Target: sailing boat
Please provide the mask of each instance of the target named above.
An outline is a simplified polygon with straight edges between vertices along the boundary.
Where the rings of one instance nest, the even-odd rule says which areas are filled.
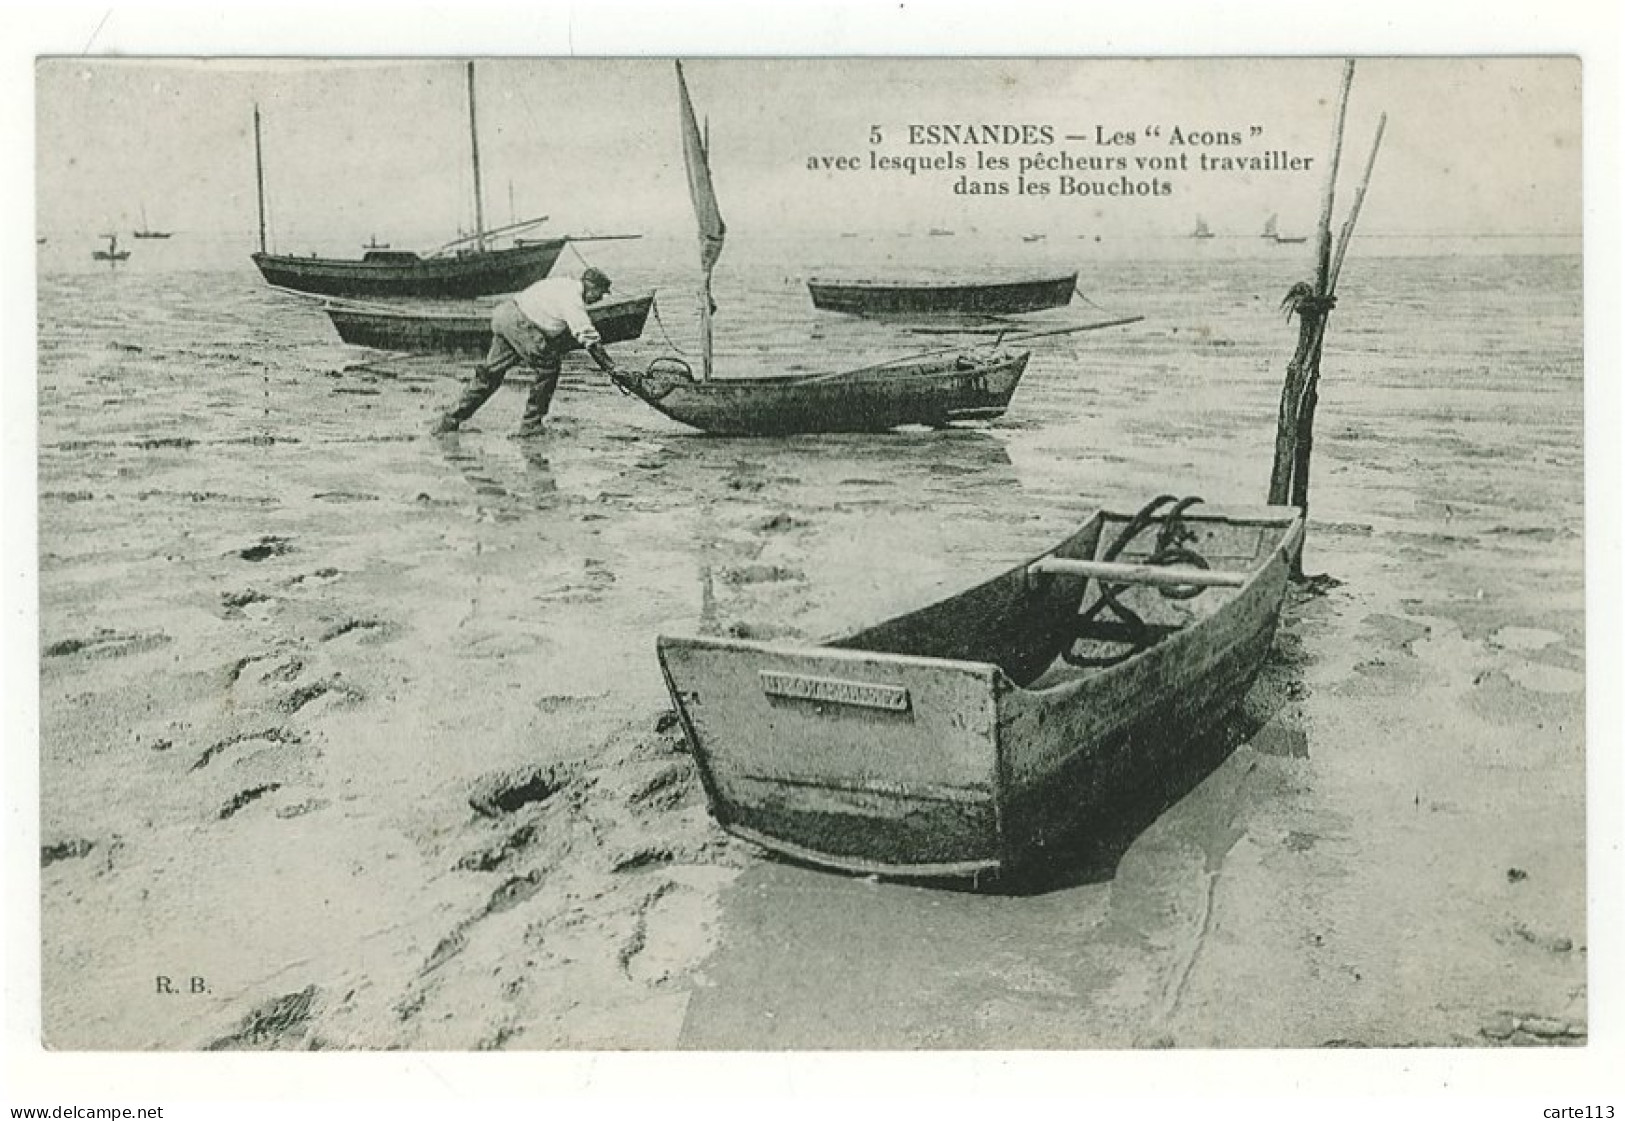
[[[908,422],[941,426],[955,419],[998,416],[1004,412],[1026,368],[1031,352],[997,352],[987,357],[939,351],[847,371],[796,376],[713,379],[713,358],[711,276],[723,247],[726,229],[712,184],[707,145],[697,122],[680,62],[675,65],[687,179],[699,230],[701,284],[699,297],[702,376],[696,381],[687,363],[675,358],[655,359],[646,372],[622,375],[622,385],[665,416],[707,432],[722,435],[761,435],[845,431],[882,431]]]
[[[1272,213],[1266,221],[1261,237],[1279,244],[1301,244],[1307,241],[1307,236],[1282,236],[1278,231],[1278,216]]]
[[[131,255],[129,250],[119,250],[116,233],[100,235],[108,241],[108,247],[104,250],[96,250],[92,252],[93,259],[114,263],[127,260]]]
[[[171,232],[152,229],[148,224],[144,204],[141,207],[141,216],[142,224],[140,228],[133,232],[133,236],[137,239],[167,239],[173,236]]]
[[[528,240],[508,248],[492,248],[488,243],[498,236],[515,234],[546,222],[545,216],[494,229],[485,229],[476,120],[474,65],[467,63],[467,91],[475,206],[475,230],[426,255],[383,247],[367,248],[361,260],[269,254],[266,247],[264,181],[258,105],[254,111],[255,145],[259,208],[259,251],[251,257],[269,284],[302,292],[340,296],[392,296],[464,298],[513,292],[547,276],[571,237]]]
[[[1195,227],[1190,237],[1197,239],[1210,239],[1215,236],[1209,228],[1204,218],[1197,216]]]

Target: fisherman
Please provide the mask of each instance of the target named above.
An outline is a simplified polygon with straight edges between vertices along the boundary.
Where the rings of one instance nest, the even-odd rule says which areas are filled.
[[[499,389],[509,370],[523,361],[537,377],[529,394],[517,436],[522,439],[543,435],[544,423],[559,379],[563,354],[574,345],[580,345],[609,378],[619,386],[622,377],[603,345],[586,307],[597,302],[611,289],[611,280],[597,268],[587,268],[578,279],[566,276],[542,279],[494,308],[491,319],[492,342],[484,361],[476,366],[471,380],[456,405],[439,419],[433,430],[436,435],[455,432]]]

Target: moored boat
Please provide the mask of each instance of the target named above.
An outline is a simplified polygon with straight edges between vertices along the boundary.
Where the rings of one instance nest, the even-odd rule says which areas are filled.
[[[708,433],[733,436],[831,432],[882,432],[906,424],[941,426],[960,420],[992,418],[1004,414],[1031,357],[1026,351],[974,359],[961,354],[928,356],[865,369],[796,376],[695,380],[684,365],[669,359],[655,362],[647,373],[626,375],[625,386],[634,394],[665,416]]]
[[[427,256],[406,250],[383,249],[367,251],[360,260],[256,253],[251,258],[269,284],[313,294],[346,297],[469,298],[515,292],[548,275],[569,239],[555,238],[507,248],[478,250],[457,255]]]
[[[938,281],[840,280],[813,279],[806,282],[815,308],[862,315],[1016,314],[1067,306],[1077,285],[1077,272],[1071,273],[975,281],[951,280]]]
[[[725,638],[660,637],[656,646],[666,682],[699,768],[712,814],[726,831],[785,857],[845,872],[909,877],[995,877],[1031,868],[1056,846],[1180,763],[1247,693],[1272,643],[1303,522],[1298,510],[1286,507],[1211,510],[1164,497],[1134,515],[1099,511],[1050,552],[952,597],[822,645],[806,646]]]
[[[602,239],[563,237],[527,239],[500,248],[494,240],[504,235],[514,238],[546,221],[545,215],[493,229],[485,225],[480,165],[473,63],[467,64],[467,95],[475,213],[474,231],[425,254],[375,245],[367,247],[361,259],[278,254],[267,251],[263,153],[258,106],[253,110],[259,217],[259,251],[250,256],[266,281],[273,286],[319,295],[345,297],[472,298],[518,291],[547,276],[564,248],[572,241]]]
[[[484,356],[491,342],[489,308],[454,311],[405,307],[397,308],[343,301],[325,301],[323,307],[344,343],[384,350]],[[633,340],[641,335],[654,300],[653,293],[606,299],[588,307],[589,315],[605,344]]]

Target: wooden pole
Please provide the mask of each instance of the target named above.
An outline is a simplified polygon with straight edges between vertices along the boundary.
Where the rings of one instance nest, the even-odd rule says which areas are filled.
[[[712,299],[711,294],[712,266],[708,265],[703,269],[700,296],[700,317],[702,360],[702,380],[708,381],[712,375],[713,363]]]
[[[1356,191],[1349,216],[1341,229],[1328,282],[1328,294],[1334,293],[1344,257],[1360,213],[1386,126],[1386,112],[1380,116],[1372,147],[1365,166],[1360,184]]]
[[[1314,417],[1318,401],[1318,386],[1321,353],[1325,332],[1328,307],[1319,322],[1313,346],[1309,374],[1299,401],[1290,502],[1307,515]],[[1326,296],[1333,296],[1344,258],[1361,210],[1385,129],[1386,113],[1380,117],[1374,140],[1348,217],[1341,228],[1335,254],[1328,277]],[[1301,548],[1297,562],[1301,573]]]
[[[475,232],[474,239],[477,249],[483,252],[486,248],[480,163],[477,124],[474,72],[474,62],[467,63],[467,87],[472,159],[475,212]]]
[[[1331,249],[1331,223],[1335,200],[1335,188],[1339,170],[1347,107],[1355,66],[1354,60],[1347,60],[1344,67],[1330,161],[1318,230],[1317,255],[1317,294],[1324,296],[1328,291],[1330,253]]]
[[[1319,340],[1326,312],[1325,301],[1330,280],[1331,240],[1331,223],[1348,101],[1355,64],[1349,59],[1344,66],[1339,103],[1332,139],[1331,156],[1318,227],[1315,285],[1296,285],[1289,299],[1300,318],[1300,331],[1297,347],[1288,368],[1279,407],[1277,432],[1268,499],[1271,505],[1285,505],[1292,490],[1291,474],[1296,455],[1295,445],[1299,426],[1299,409],[1312,368],[1318,362]]]

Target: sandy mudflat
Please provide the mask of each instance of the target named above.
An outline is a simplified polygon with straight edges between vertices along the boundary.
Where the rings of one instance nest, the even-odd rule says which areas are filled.
[[[652,642],[661,630],[820,637],[929,600],[1044,548],[1100,501],[1133,508],[1162,490],[1254,502],[1264,490],[1279,375],[1292,339],[1276,311],[1278,269],[1244,262],[1169,284],[1166,266],[1122,264],[1094,281],[1147,324],[1042,348],[1007,418],[965,431],[779,441],[698,440],[572,368],[544,442],[513,442],[522,389],[506,389],[461,437],[422,435],[456,385],[422,362],[360,365],[309,311],[269,297],[247,275],[43,277],[41,305],[41,837],[45,1037],[54,1048],[1133,1047],[1572,1044],[1586,1039],[1583,554],[1578,269],[1570,259],[1455,261],[1479,296],[1470,313],[1405,298],[1437,287],[1439,262],[1375,261],[1346,281],[1323,386],[1309,564],[1338,583],[1292,600],[1266,674],[1209,762],[1173,799],[1137,807],[1050,890],[1015,899],[840,878],[769,862],[715,829],[667,708]],[[847,344],[827,321],[801,322],[802,293],[764,281],[751,321]]]

